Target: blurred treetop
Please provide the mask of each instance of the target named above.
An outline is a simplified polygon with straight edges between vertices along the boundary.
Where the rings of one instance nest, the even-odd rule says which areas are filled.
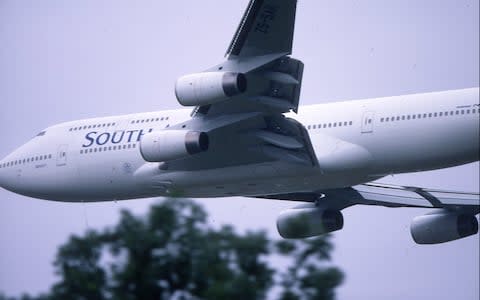
[[[263,231],[239,234],[230,226],[213,229],[207,225],[207,215],[204,209],[193,201],[184,199],[168,199],[152,207],[146,217],[133,216],[129,211],[122,211],[119,224],[101,231],[89,230],[82,236],[71,236],[67,242],[59,248],[54,263],[55,271],[59,279],[46,294],[35,296],[24,295],[19,298],[13,298],[0,295],[0,300],[104,300],[108,299],[129,300],[157,300],[161,299],[182,300],[213,299],[217,300],[272,299],[284,300],[335,299],[335,287],[340,285],[344,277],[341,271],[329,263],[332,247],[327,235],[311,239],[271,241]],[[279,268],[271,267],[272,256],[286,262]]]

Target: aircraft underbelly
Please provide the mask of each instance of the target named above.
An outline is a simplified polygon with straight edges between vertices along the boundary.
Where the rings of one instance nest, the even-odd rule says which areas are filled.
[[[194,197],[219,197],[240,195],[245,196],[250,196],[298,191],[308,191],[348,186],[371,180],[365,173],[348,173],[324,174],[320,169],[309,166],[302,166],[280,162],[276,162],[224,168],[192,171],[162,171],[158,169],[157,164],[146,164],[134,174],[139,188],[144,195],[155,196]]]

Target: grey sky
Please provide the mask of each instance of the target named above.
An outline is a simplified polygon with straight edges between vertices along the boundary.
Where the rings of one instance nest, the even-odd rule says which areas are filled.
[[[175,78],[185,74],[200,71],[220,62],[248,1],[194,0],[160,1],[30,1],[0,0],[0,158],[5,156],[45,127],[59,122],[90,117],[178,108],[173,89]],[[475,0],[459,1],[406,1],[300,0],[298,8],[293,56],[306,63],[301,102],[307,104],[479,86],[479,2]],[[339,299],[479,299],[479,236],[436,246],[418,246],[410,239],[409,224],[414,216],[429,212],[421,209],[393,209],[370,207],[355,207],[345,210],[345,228],[334,235],[335,246],[334,262],[346,272],[347,280],[339,290]],[[117,203],[67,204],[30,199],[0,189],[0,290],[12,295],[27,291],[35,293],[46,290],[55,279],[51,264],[57,248],[72,233],[82,233],[88,226],[96,228],[116,223],[121,207],[143,213],[155,199],[125,201]],[[276,238],[275,219],[280,210],[296,205],[289,202],[239,198],[199,199],[209,209],[211,224],[234,223],[240,230],[265,228]],[[382,182],[471,191],[479,191],[479,163],[451,169],[385,178]]]

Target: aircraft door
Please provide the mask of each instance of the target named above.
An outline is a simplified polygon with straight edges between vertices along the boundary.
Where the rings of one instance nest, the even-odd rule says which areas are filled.
[[[364,113],[362,119],[361,132],[364,133],[371,133],[373,132],[374,116],[374,112],[370,111],[368,111]]]
[[[67,163],[67,155],[68,145],[63,144],[58,146],[57,151],[56,165],[59,166],[65,166]]]

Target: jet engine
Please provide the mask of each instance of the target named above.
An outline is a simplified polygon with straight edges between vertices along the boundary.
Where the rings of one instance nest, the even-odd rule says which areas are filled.
[[[161,162],[173,160],[196,154],[202,152],[207,151],[209,146],[209,140],[208,135],[204,132],[191,131],[173,130],[166,130],[164,131],[152,132],[143,136],[140,145],[140,151],[143,158],[149,162]]]
[[[199,73],[183,76],[178,79],[175,86],[175,93],[178,101],[181,105],[188,106],[198,106],[211,104],[226,100],[233,96],[246,92],[247,84],[246,76],[242,73],[224,72],[206,72],[204,73]]]
[[[277,219],[277,229],[279,233],[283,238],[294,239],[311,237],[320,235],[335,231],[343,228],[343,216],[340,211],[332,210],[323,210],[316,207],[311,208],[295,208],[286,210],[280,213]]]
[[[475,216],[464,214],[459,214],[451,212],[443,212],[441,213],[433,213],[421,216],[415,217],[411,224],[411,234],[414,240],[418,244],[437,244],[459,239],[478,233],[478,222]]]

